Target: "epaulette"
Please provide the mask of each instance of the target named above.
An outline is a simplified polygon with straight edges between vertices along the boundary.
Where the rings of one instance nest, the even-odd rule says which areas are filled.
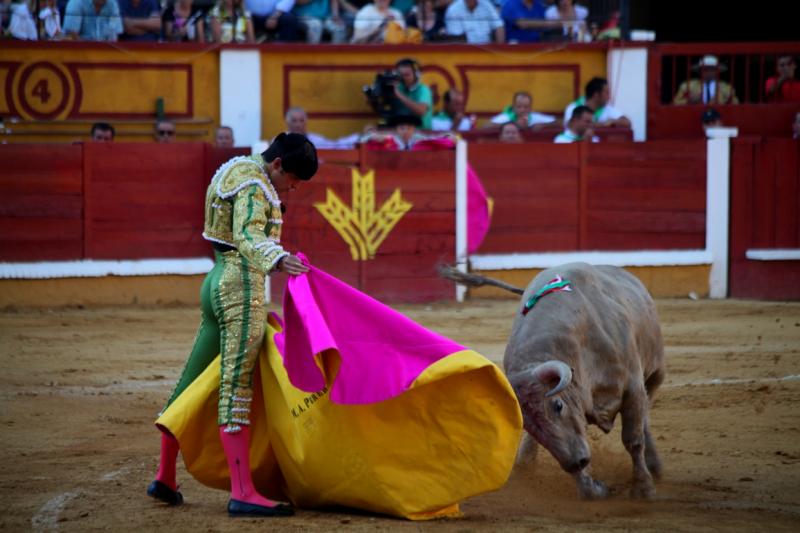
[[[228,161],[219,168],[212,179],[216,184],[216,195],[222,199],[229,199],[247,187],[255,185],[262,189],[269,203],[275,206],[280,206],[280,201],[277,194],[262,167],[255,159],[245,156],[239,156]]]

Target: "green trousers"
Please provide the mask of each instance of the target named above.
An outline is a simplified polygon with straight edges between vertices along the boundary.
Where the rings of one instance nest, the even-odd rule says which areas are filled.
[[[264,299],[264,274],[251,265],[244,257],[235,251],[215,252],[215,265],[205,278],[201,288],[201,321],[191,353],[165,409],[205,370],[219,353],[222,357],[218,421],[219,425],[227,425],[226,431],[235,432],[240,430],[240,425],[249,425],[249,415],[252,398],[252,375],[263,340],[266,324],[266,311]]]

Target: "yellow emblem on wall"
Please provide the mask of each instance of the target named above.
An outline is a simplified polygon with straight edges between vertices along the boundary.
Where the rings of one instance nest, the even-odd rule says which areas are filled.
[[[326,202],[314,204],[326,220],[330,223],[349,246],[353,260],[365,260],[374,258],[378,248],[407,211],[412,208],[412,204],[402,198],[400,189],[396,189],[389,198],[381,206],[379,210],[375,210],[375,174],[373,169],[362,176],[355,167],[352,171],[352,208],[346,205],[331,188],[326,189]]]

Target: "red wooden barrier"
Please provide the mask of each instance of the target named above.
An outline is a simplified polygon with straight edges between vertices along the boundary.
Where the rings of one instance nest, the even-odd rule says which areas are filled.
[[[3,199],[0,203],[0,261],[76,260],[82,258],[84,240],[83,215],[82,150],[80,145],[4,145],[0,146],[0,188],[3,192]]]
[[[791,139],[745,138],[733,140],[731,162],[731,206],[730,293],[731,297],[787,300],[800,298],[800,260],[763,261],[746,259],[746,251],[753,249],[800,249],[800,142]]]
[[[324,219],[314,204],[325,203],[329,189],[335,193],[348,208],[353,208],[353,167],[326,162],[315,178],[288,196],[282,242],[288,250],[305,252],[315,265],[377,298],[389,301],[427,301],[453,298],[453,285],[439,278],[436,271],[437,264],[454,262],[455,244],[455,197],[454,152],[373,152],[363,151],[360,162],[364,174],[370,169],[375,172],[374,207],[378,211],[395,190],[400,189],[402,199],[414,205],[391,230],[371,260],[354,260],[349,246],[329,222]],[[272,283],[274,297],[280,298],[284,278],[278,275]],[[322,161],[332,161],[343,154],[320,151]]]
[[[578,249],[579,187],[579,149],[581,144],[487,144],[469,145],[469,161],[481,178],[488,196],[493,199],[494,205],[490,230],[478,253],[510,253],[524,251],[568,251]]]
[[[180,145],[131,143],[86,143],[84,148],[85,218],[86,237],[85,257],[96,259],[136,259],[152,257],[195,257],[208,255],[208,244],[202,239],[203,209],[202,200],[209,177],[205,175],[204,143],[184,143]]]
[[[607,127],[599,127],[594,129],[595,135],[603,142],[629,142],[633,141],[633,131],[629,128]],[[527,142],[535,142],[552,143],[555,137],[564,131],[564,127],[547,127],[537,130],[524,130],[521,132],[523,139]],[[498,142],[500,127],[488,127],[459,133],[467,141],[480,143],[487,142]]]
[[[635,250],[700,249],[705,247],[705,143],[701,141],[677,142],[662,141],[645,143],[607,144],[476,144],[469,147],[469,161],[481,177],[488,194],[495,202],[490,231],[478,253],[504,253],[591,250]]]
[[[586,208],[581,211],[586,220],[581,226],[585,231],[585,238],[581,238],[582,250],[642,250],[701,249],[705,247],[706,161],[706,144],[703,140],[692,141],[669,141],[617,144],[588,144],[583,170],[586,193]]]

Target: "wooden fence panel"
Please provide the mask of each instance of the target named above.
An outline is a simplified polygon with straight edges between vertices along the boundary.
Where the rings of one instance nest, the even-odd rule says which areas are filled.
[[[86,258],[101,259],[179,258],[206,256],[210,254],[210,248],[201,236],[203,224],[203,200],[210,176],[206,174],[205,146],[201,143],[159,144],[121,143],[91,143],[84,146],[85,163],[84,167],[86,190]]]
[[[678,142],[668,141],[608,145],[598,144],[587,145],[586,169],[585,174],[587,195],[585,248],[592,250],[644,250],[701,249],[705,247],[705,232],[706,146],[704,140]]]
[[[82,145],[0,144],[0,188],[5,196],[0,205],[0,261],[14,261],[77,260],[83,258],[83,220]]]
[[[731,173],[730,292],[731,297],[782,300],[800,300],[800,260],[751,260],[746,257],[747,250],[800,249],[800,143],[791,139],[767,138],[745,138],[732,140]]]

